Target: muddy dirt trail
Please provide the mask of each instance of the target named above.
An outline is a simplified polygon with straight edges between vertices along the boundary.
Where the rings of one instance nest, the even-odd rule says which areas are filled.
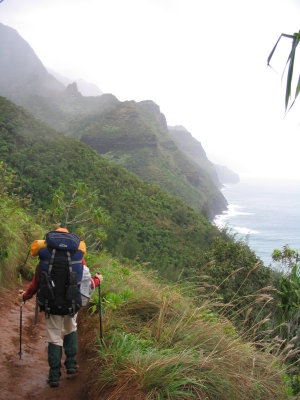
[[[19,350],[20,314],[20,303],[17,299],[18,288],[14,289],[0,291],[0,400],[35,400],[39,399],[48,400],[56,399],[71,400],[87,400],[88,387],[87,386],[88,376],[87,362],[80,351],[82,338],[79,333],[79,346],[78,363],[80,367],[79,372],[76,377],[72,379],[68,379],[63,367],[64,355],[62,361],[62,371],[61,382],[59,388],[50,388],[47,383],[48,372],[47,351],[47,344],[43,312],[38,314],[38,324],[34,326],[34,319],[35,301],[33,299],[23,304],[22,355],[21,360],[18,354]]]

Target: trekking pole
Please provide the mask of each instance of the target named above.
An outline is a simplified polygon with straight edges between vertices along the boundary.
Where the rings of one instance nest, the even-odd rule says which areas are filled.
[[[102,320],[101,303],[101,290],[100,288],[101,284],[99,280],[98,293],[99,291],[99,313],[100,329],[100,337],[101,343],[103,343],[103,339],[102,326]]]
[[[38,298],[36,294],[35,312],[34,323],[34,325],[37,325],[38,321]]]
[[[21,303],[20,308],[20,343],[19,352],[18,354],[21,361],[22,355],[22,309],[23,305]]]

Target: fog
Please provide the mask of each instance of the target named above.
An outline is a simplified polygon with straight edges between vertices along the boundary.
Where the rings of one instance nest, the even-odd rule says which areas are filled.
[[[151,99],[157,103],[166,117],[169,125],[183,125],[201,142],[211,160],[226,165],[241,174],[300,180],[300,112],[298,103],[285,117],[284,102],[284,92],[285,80],[281,81],[281,76],[291,43],[287,40],[282,40],[272,63],[273,69],[267,68],[267,58],[281,32],[292,33],[299,30],[300,2],[293,0],[253,0],[248,2],[237,0],[216,0],[212,1],[192,0],[42,0],[4,0],[0,5],[0,21],[16,29],[33,48],[44,65],[71,79],[80,79],[97,84],[103,92],[112,93],[122,100],[142,100]]]

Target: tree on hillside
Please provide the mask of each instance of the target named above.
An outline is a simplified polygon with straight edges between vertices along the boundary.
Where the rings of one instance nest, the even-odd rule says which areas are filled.
[[[270,66],[270,63],[278,44],[282,37],[287,38],[292,40],[291,50],[287,59],[286,64],[283,71],[282,78],[287,68],[288,68],[287,77],[286,89],[285,98],[285,111],[290,110],[292,106],[293,106],[300,91],[300,75],[298,81],[296,88],[294,97],[292,99],[291,89],[292,91],[292,84],[294,73],[294,68],[296,52],[297,47],[300,41],[300,31],[292,35],[288,34],[281,34],[271,52],[268,58],[268,66]],[[292,100],[292,102],[289,108],[288,107]]]
[[[109,225],[109,217],[105,211],[97,205],[97,200],[99,195],[99,191],[91,191],[85,183],[80,181],[78,181],[71,185],[70,190],[65,190],[61,187],[57,189],[53,197],[52,204],[47,213],[46,217],[50,223],[54,222],[56,226],[62,226],[67,228],[71,231],[78,234],[84,240],[88,243],[90,248],[94,248],[99,250],[103,247],[103,242],[106,238],[106,233],[104,228]]]

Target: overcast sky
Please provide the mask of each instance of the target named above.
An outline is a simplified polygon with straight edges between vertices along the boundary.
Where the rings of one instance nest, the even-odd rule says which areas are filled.
[[[169,125],[183,125],[201,142],[210,159],[227,165],[238,172],[256,175],[300,179],[300,107],[299,103],[285,118],[283,85],[281,75],[290,46],[289,40],[283,40],[273,62],[274,70],[267,68],[267,58],[280,33],[293,33],[300,29],[300,0],[101,0],[4,0],[0,5],[0,22],[15,28],[34,50],[45,66],[73,79],[80,78],[97,84],[102,91],[116,95],[121,100],[142,100],[151,99],[157,103],[166,117]]]

